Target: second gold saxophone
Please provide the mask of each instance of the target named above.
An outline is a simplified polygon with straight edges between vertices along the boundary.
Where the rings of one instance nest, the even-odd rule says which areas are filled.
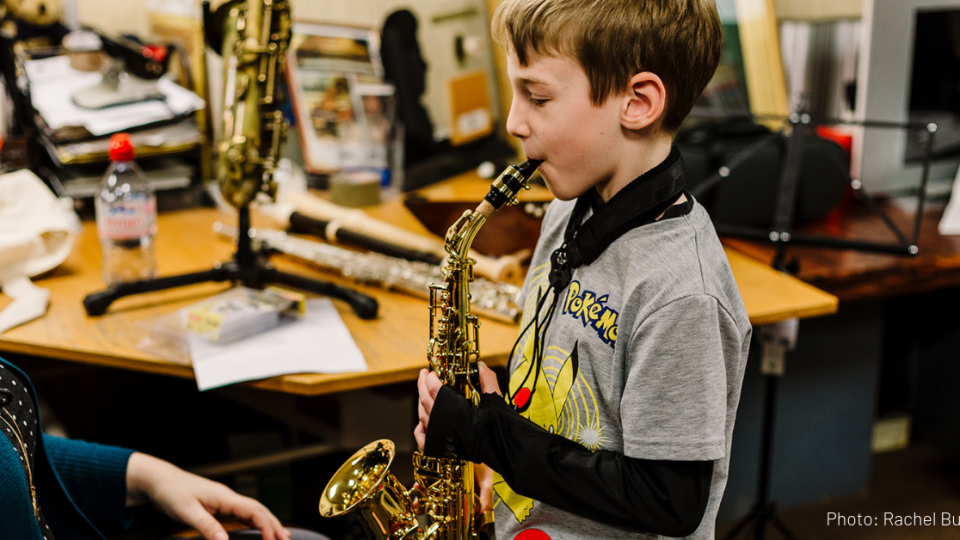
[[[413,457],[415,488],[408,491],[389,470],[396,452],[393,442],[385,439],[369,443],[344,463],[325,487],[319,506],[321,516],[335,517],[355,510],[364,529],[371,540],[477,540],[481,529],[492,520],[492,515],[478,514],[479,498],[475,488],[474,464],[464,460],[429,457],[417,451]],[[473,261],[468,255],[474,237],[490,215],[505,204],[516,204],[519,190],[529,188],[528,181],[541,162],[529,160],[521,164],[509,167],[494,181],[488,194],[475,210],[465,212],[446,234],[445,248],[449,256],[442,269],[443,283],[431,285],[431,310],[430,338],[427,352],[429,367],[443,383],[478,405],[480,393],[478,362],[480,354],[477,316],[470,312],[470,283],[473,279]],[[422,527],[412,500],[417,498],[419,510],[426,518],[427,525]]]
[[[223,130],[219,151],[219,172],[218,179],[224,199],[237,208],[247,206],[260,191],[275,199],[277,186],[272,178],[286,134],[287,127],[278,103],[278,87],[282,79],[286,51],[291,35],[290,6],[286,0],[231,0],[217,9],[217,16],[221,19],[215,27],[223,30],[222,53],[224,60]]]

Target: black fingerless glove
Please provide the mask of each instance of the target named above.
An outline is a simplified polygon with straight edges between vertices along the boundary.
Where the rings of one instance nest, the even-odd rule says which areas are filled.
[[[633,530],[676,537],[690,535],[697,529],[704,515],[709,497],[714,461],[675,461],[634,459],[617,452],[602,450],[593,452],[582,445],[546,430],[516,412],[497,394],[482,394],[479,408],[445,385],[438,394],[429,421],[424,451],[428,456],[461,459],[485,464],[500,474],[515,492],[590,519]]]

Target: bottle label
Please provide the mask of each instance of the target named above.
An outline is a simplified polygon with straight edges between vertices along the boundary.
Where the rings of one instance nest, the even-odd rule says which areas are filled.
[[[107,238],[113,240],[131,240],[153,235],[156,231],[156,201],[153,197],[146,199],[118,201],[106,207],[104,212],[98,222],[98,230],[100,238]]]

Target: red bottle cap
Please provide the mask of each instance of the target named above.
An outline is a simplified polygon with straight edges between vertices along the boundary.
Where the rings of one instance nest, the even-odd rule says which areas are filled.
[[[115,162],[122,161],[130,161],[134,159],[134,147],[127,133],[116,133],[110,138],[109,156],[110,160]]]

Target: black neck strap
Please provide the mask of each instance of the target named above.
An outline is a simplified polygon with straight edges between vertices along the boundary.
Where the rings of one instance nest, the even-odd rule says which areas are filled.
[[[683,192],[685,182],[682,159],[676,146],[672,146],[669,156],[659,165],[635,179],[604,204],[594,188],[579,197],[567,224],[563,245],[551,255],[551,266],[550,283],[557,294],[567,286],[572,278],[572,271],[582,265],[592,263],[617,239],[628,231],[653,221],[672,205]],[[586,222],[582,220],[591,206],[594,213]]]

